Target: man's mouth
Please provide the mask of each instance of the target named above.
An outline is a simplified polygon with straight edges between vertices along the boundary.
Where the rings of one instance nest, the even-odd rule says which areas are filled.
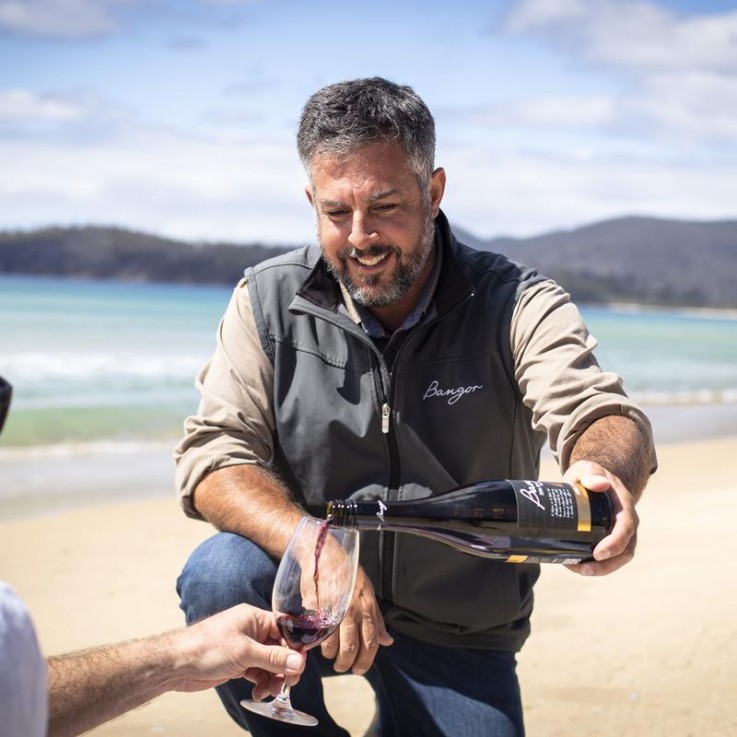
[[[368,266],[374,266],[381,262],[388,254],[386,253],[373,256],[369,256],[356,254],[355,258],[361,265]]]
[[[388,249],[376,250],[378,249],[371,249],[364,251],[357,251],[356,249],[352,249],[349,254],[350,257],[356,261],[362,266],[367,267],[374,267],[378,265],[390,255],[391,251]]]

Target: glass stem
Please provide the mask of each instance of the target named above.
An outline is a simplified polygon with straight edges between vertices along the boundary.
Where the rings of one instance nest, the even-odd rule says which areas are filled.
[[[291,711],[292,707],[290,701],[290,686],[285,682],[276,698],[274,699],[273,706],[278,710],[287,710]]]

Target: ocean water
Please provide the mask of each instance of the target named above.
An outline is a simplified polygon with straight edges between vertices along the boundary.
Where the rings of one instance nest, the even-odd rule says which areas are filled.
[[[733,312],[705,312],[640,309],[629,307],[583,307],[581,311],[591,332],[600,343],[595,353],[601,365],[624,376],[627,392],[646,405],[674,405],[719,404],[733,405],[737,414],[737,315]]]
[[[0,372],[14,387],[12,407],[0,448],[43,448],[43,453],[65,453],[102,443],[126,448],[179,437],[182,419],[197,407],[194,377],[213,350],[218,322],[229,300],[231,289],[222,287],[157,285],[42,278],[0,276]]]
[[[0,461],[3,457],[69,455],[94,448],[129,452],[156,444],[170,449],[180,435],[183,418],[197,407],[194,377],[213,350],[218,322],[233,290],[229,287],[179,286],[0,276],[0,373],[14,385],[13,407],[0,446]],[[737,318],[733,315],[698,314],[663,311],[584,307],[582,311],[592,333],[601,342],[597,354],[603,367],[623,374],[627,391],[648,405],[705,404],[733,406],[737,416]]]

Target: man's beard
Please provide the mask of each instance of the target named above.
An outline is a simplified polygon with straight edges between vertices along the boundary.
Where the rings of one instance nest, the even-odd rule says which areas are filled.
[[[384,307],[394,304],[403,298],[415,283],[433,253],[435,228],[433,218],[427,215],[424,229],[411,251],[411,256],[402,260],[402,251],[392,244],[377,244],[361,251],[362,256],[369,258],[392,253],[398,258],[396,268],[389,284],[382,288],[377,289],[383,274],[369,275],[361,278],[359,283],[353,280],[343,265],[343,260],[356,256],[353,247],[343,249],[338,252],[335,261],[325,258],[329,271],[343,284],[354,301],[364,307]]]

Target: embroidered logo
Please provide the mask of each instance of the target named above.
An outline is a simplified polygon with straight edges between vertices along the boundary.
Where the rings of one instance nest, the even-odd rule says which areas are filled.
[[[424,400],[435,397],[446,398],[449,405],[453,404],[460,400],[463,396],[473,393],[483,388],[483,385],[471,385],[445,389],[441,388],[437,380],[433,380],[425,391],[422,398]]]

